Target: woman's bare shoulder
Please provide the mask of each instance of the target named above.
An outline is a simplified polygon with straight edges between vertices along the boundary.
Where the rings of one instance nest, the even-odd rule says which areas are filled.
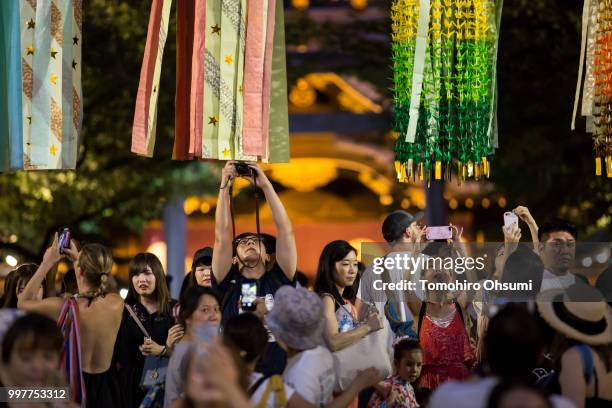
[[[122,311],[122,310],[124,306],[124,302],[122,298],[117,294],[113,293],[109,293],[104,296],[104,299],[105,307],[115,311]]]

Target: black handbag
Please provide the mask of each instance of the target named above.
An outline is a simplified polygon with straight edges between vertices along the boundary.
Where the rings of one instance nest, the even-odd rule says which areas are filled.
[[[145,389],[149,389],[158,382],[165,382],[167,369],[169,362],[169,358],[165,356],[146,356],[144,363],[143,370],[140,382],[140,386]],[[146,338],[151,338],[151,337],[138,318],[135,313],[129,305],[125,304],[125,307]]]

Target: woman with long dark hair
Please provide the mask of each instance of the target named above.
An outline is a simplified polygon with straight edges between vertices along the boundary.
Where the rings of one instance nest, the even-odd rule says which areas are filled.
[[[141,404],[146,392],[141,386],[141,380],[146,356],[169,356],[174,344],[183,336],[183,327],[174,323],[173,308],[175,303],[170,297],[163,268],[158,258],[150,253],[139,253],[130,262],[128,269],[130,283],[124,312],[115,353],[119,369],[119,376],[124,388],[124,394],[127,407],[137,407]],[[142,325],[150,337],[146,337],[140,326]],[[135,321],[136,317],[140,324]]]
[[[185,336],[176,344],[169,362],[165,386],[164,406],[168,406],[174,401],[180,397],[184,390],[184,377],[186,370],[189,351],[195,345],[198,335],[198,329],[207,328],[213,333],[218,333],[221,319],[221,312],[220,308],[221,300],[219,296],[213,289],[200,286],[194,286],[187,289],[180,299],[180,312],[178,318],[179,322],[185,329]]]
[[[191,270],[185,276],[181,286],[179,299],[182,299],[185,292],[190,288],[195,286],[206,287],[212,287],[213,282],[212,281],[213,277],[212,272],[212,255],[213,251],[211,247],[205,247],[196,251],[193,258]]]
[[[378,314],[370,314],[365,324],[359,324],[359,310],[361,306],[360,301],[356,297],[359,282],[357,250],[346,241],[336,240],[326,245],[320,257],[315,281],[314,290],[323,299],[325,322],[325,337],[331,351],[336,351],[348,347],[361,339],[371,332],[382,329],[382,322]]]
[[[3,297],[2,307],[7,308],[17,308],[18,301],[18,297],[23,291],[30,280],[34,275],[39,266],[32,263],[27,263],[21,265],[12,271],[10,273],[10,278],[7,276],[5,283],[5,291]],[[41,300],[47,296],[46,289],[46,280],[44,279],[36,295],[36,300]]]

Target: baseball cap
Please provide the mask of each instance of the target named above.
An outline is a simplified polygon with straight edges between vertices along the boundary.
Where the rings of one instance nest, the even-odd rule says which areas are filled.
[[[211,247],[203,247],[205,248],[198,249],[195,253],[193,259],[192,266],[192,270],[198,263],[206,265],[210,265],[212,264],[212,260],[213,250]]]
[[[423,212],[419,212],[414,215],[402,210],[396,210],[389,214],[385,219],[382,225],[382,232],[384,239],[388,242],[392,242],[398,240],[409,226],[414,222],[423,218]]]

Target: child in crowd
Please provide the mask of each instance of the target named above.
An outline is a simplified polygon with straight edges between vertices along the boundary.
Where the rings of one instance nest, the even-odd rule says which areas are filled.
[[[423,353],[418,341],[409,338],[405,338],[398,341],[394,347],[394,356],[395,374],[384,380],[383,385],[377,387],[377,391],[371,398],[368,404],[368,408],[412,408],[419,407],[414,390],[411,384],[417,381],[421,373],[423,362]]]

